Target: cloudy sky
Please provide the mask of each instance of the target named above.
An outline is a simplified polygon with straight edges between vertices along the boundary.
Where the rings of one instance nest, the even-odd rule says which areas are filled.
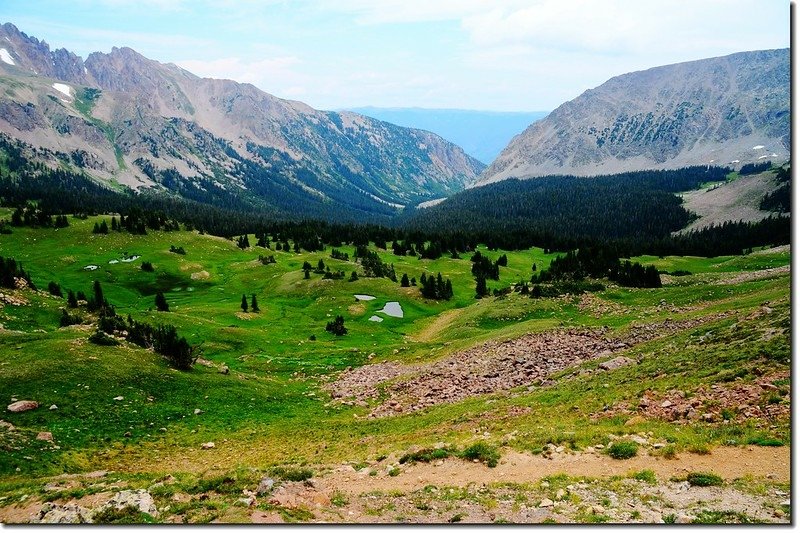
[[[317,108],[328,109],[361,106],[452,108],[510,111],[548,110],[615,75],[660,65],[758,49],[789,47],[789,2],[785,0],[73,0],[1,0],[0,21],[13,23],[26,33],[84,56],[93,51],[110,51],[112,46],[129,46],[153,59],[177,64],[197,74],[249,82],[276,96],[301,100]]]

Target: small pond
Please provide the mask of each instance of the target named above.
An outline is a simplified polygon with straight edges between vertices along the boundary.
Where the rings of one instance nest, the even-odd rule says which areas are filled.
[[[393,301],[395,302],[387,302],[384,307],[384,308],[378,311],[392,317],[401,318],[404,316],[402,308],[399,302]]]

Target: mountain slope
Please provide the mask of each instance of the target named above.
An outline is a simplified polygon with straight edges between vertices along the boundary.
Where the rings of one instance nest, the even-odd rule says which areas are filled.
[[[116,181],[133,188],[160,187],[192,197],[213,187],[295,215],[319,216],[333,212],[338,218],[391,217],[399,207],[454,193],[476,178],[484,166],[454,145],[429,132],[404,128],[351,113],[320,112],[300,102],[279,99],[248,84],[198,77],[178,67],[148,59],[129,48],[113,48],[109,54],[96,52],[83,59],[63,49],[52,51],[46,43],[26,35],[10,24],[0,25],[0,132],[56,154],[54,163],[81,167],[100,179]]]
[[[737,53],[727,56],[659,67],[616,77],[562,105],[544,119],[533,124],[513,140],[500,155],[482,174],[477,183],[481,185],[513,177],[523,178],[556,174],[567,174],[585,176],[649,169],[664,169],[706,164],[737,165],[762,160],[780,163],[789,158],[790,88],[789,49]]]
[[[456,144],[473,157],[487,164],[491,163],[514,136],[520,133],[532,122],[546,116],[548,112],[502,112],[448,109],[396,108],[363,107],[349,109],[351,111],[380,120],[406,127],[410,127],[430,131]]]

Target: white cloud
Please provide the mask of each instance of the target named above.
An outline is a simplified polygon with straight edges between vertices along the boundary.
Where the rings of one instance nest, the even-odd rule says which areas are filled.
[[[243,83],[250,83],[262,87],[268,86],[269,82],[287,82],[297,77],[292,68],[300,63],[299,58],[292,56],[285,56],[248,61],[234,57],[209,60],[188,59],[174,62],[179,66],[199,76],[204,77],[231,79]]]

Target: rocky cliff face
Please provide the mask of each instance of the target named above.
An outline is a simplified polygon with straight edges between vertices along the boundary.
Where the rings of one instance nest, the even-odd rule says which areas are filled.
[[[737,53],[727,56],[665,66],[618,76],[566,103],[516,137],[500,155],[483,173],[477,183],[484,184],[512,177],[523,178],[556,174],[587,176],[648,169],[675,168],[691,165],[715,164],[734,166],[767,160],[782,162],[789,158],[790,104],[790,80],[789,49]]]
[[[388,215],[399,206],[410,205],[456,192],[477,177],[484,166],[454,145],[431,133],[397,126],[352,113],[319,112],[304,103],[276,98],[249,84],[198,77],[174,65],[151,60],[128,48],[113,48],[110,53],[92,53],[84,60],[64,49],[51,51],[48,44],[21,32],[11,24],[0,25],[0,131],[29,144],[54,151],[71,164],[85,167],[101,179],[114,179],[131,187],[195,188],[202,191],[209,183],[224,188],[236,187],[242,195],[255,195],[268,204],[291,210],[296,203],[349,208]]]

